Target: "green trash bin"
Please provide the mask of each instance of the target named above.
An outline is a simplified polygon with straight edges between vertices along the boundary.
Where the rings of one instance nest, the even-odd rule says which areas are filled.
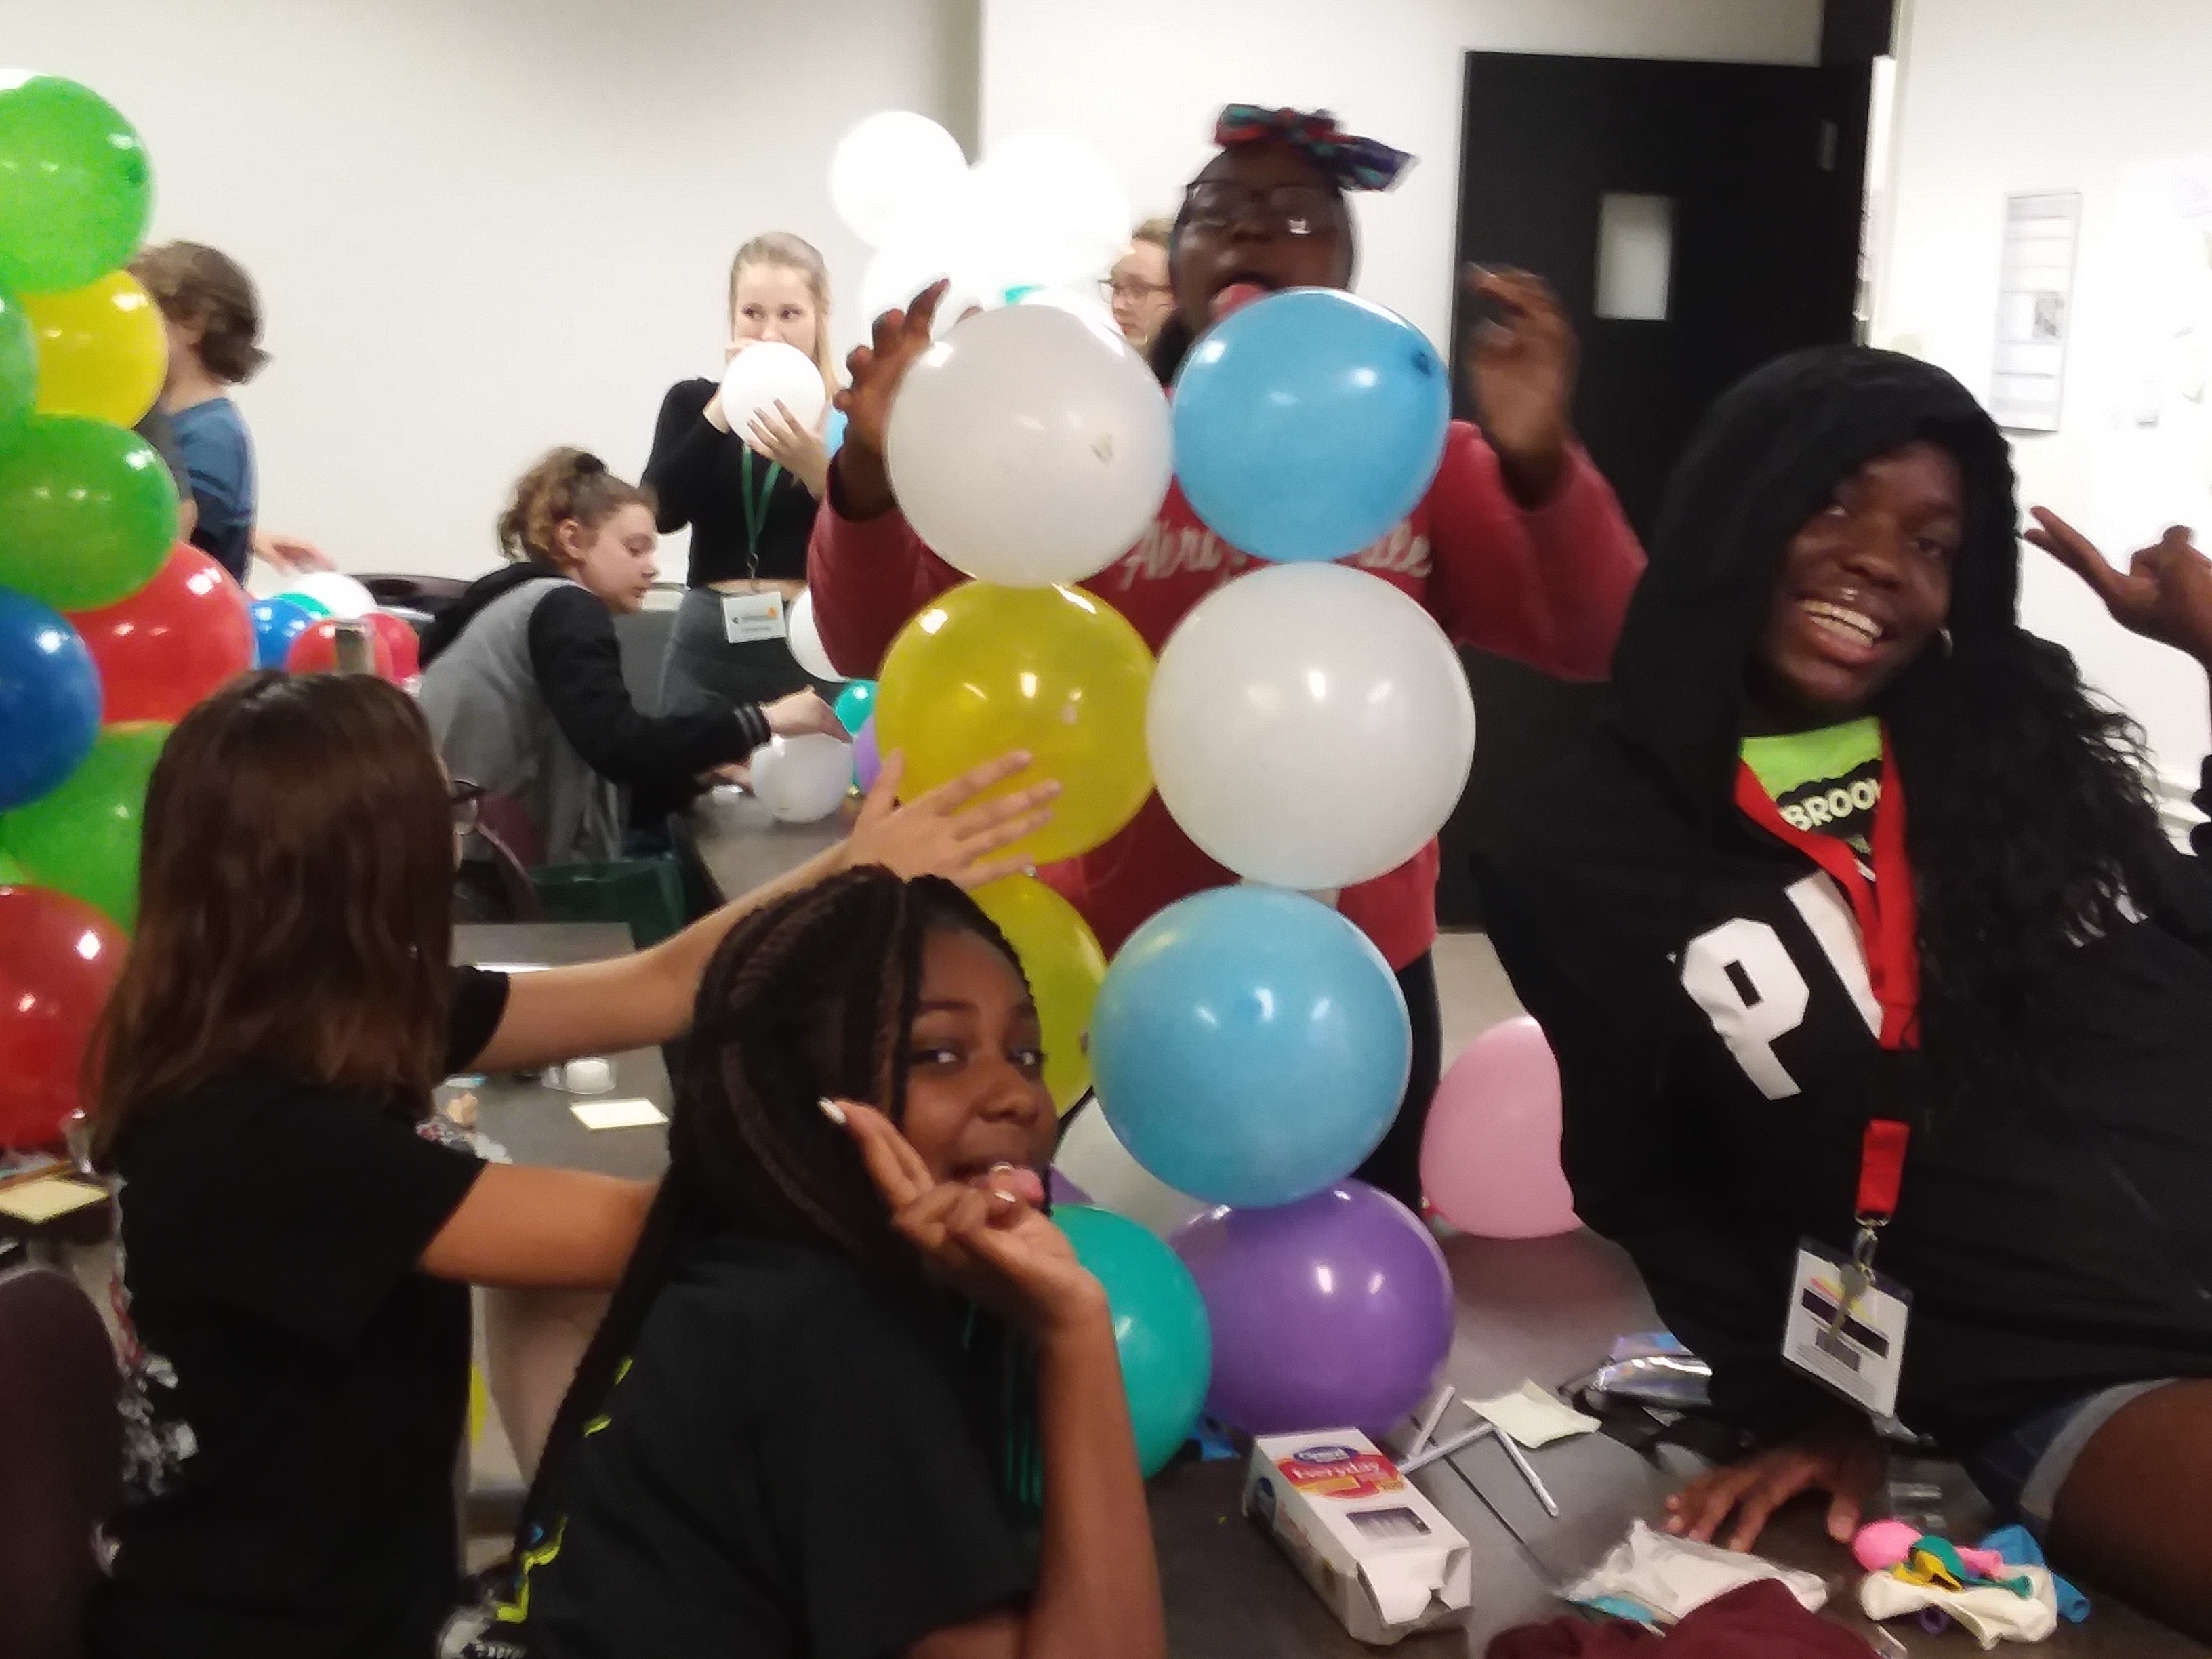
[[[545,866],[532,872],[532,881],[548,921],[608,921],[627,923],[638,949],[652,946],[680,930],[686,921],[682,878],[675,858],[665,855],[592,863]]]

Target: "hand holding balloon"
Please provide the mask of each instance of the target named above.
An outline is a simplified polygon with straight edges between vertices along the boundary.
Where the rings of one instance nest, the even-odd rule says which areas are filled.
[[[1559,486],[1571,441],[1571,409],[1578,354],[1572,326],[1554,294],[1541,278],[1525,271],[1470,267],[1464,280],[1469,294],[1492,303],[1497,313],[1475,327],[1467,349],[1467,369],[1486,436],[1498,453],[1509,489],[1522,506],[1530,507],[1547,500]]]
[[[801,422],[787,404],[778,400],[771,409],[755,415],[748,428],[749,441],[756,450],[799,478],[818,502],[826,494],[830,457],[821,434]]]
[[[932,326],[950,283],[940,280],[921,292],[906,311],[890,310],[873,320],[871,343],[856,348],[846,362],[849,385],[836,398],[836,407],[847,416],[845,439],[837,464],[843,510],[848,517],[862,520],[878,516],[896,506],[884,457],[891,403],[910,365],[933,344]]]

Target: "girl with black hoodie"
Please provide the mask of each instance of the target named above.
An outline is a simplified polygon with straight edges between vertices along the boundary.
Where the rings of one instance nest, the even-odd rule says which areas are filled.
[[[611,860],[621,853],[624,820],[619,790],[634,791],[634,817],[641,823],[684,805],[700,791],[702,775],[739,763],[773,736],[844,733],[832,710],[810,690],[763,705],[721,704],[654,717],[636,709],[624,682],[612,617],[638,611],[655,580],[657,535],[651,498],[580,449],[550,452],[520,480],[498,526],[499,547],[512,565],[480,579],[432,624],[423,641],[421,702],[450,773],[520,803],[539,837],[535,862],[553,865]]]
[[[1629,1249],[1669,1325],[1713,1365],[1713,1399],[1754,1451],[1673,1499],[1674,1529],[1747,1548],[1778,1504],[1813,1488],[1831,1493],[1830,1530],[1848,1538],[1883,1467],[1869,1415],[1889,1414],[1961,1458],[1989,1498],[2046,1534],[2055,1560],[2201,1636],[2212,1634],[2212,881],[2161,834],[2134,726],[2086,692],[2070,654],[2018,625],[2014,487],[2003,436],[1956,380],[1912,359],[1853,347],[1804,353],[1769,365],[1722,399],[1679,467],[1613,665],[1613,712],[1481,870],[1490,930],[1516,988],[1557,1051],[1565,1092],[1564,1157],[1581,1217]],[[2027,537],[2085,575],[2123,624],[2212,664],[2212,568],[2178,530],[2121,574],[2041,508]],[[1911,1294],[1900,1346],[1853,1274],[1849,1253],[1878,1245],[1871,1269]],[[1878,1378],[1884,1345],[1903,1356],[1893,1396],[1863,1386],[1838,1354]]]

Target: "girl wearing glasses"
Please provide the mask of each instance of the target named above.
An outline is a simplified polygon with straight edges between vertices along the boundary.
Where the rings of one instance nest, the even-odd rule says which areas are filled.
[[[1100,283],[1116,324],[1126,338],[1139,350],[1146,350],[1176,307],[1170,270],[1170,252],[1174,239],[1174,221],[1164,216],[1145,220],[1133,233],[1130,246]]]
[[[702,972],[739,919],[860,866],[980,884],[1020,866],[1000,850],[1043,822],[1051,785],[972,805],[1027,763],[1015,755],[894,811],[895,761],[848,842],[650,950],[615,960],[513,976],[452,966],[449,884],[467,798],[444,773],[415,701],[372,676],[259,674],[235,679],[179,723],[154,771],[145,801],[138,927],[94,1047],[94,1156],[119,1178],[118,1306],[126,1336],[126,1498],[106,1528],[109,1563],[91,1611],[90,1651],[100,1658],[191,1653],[258,1659],[308,1654],[430,1655],[459,1587],[453,1480],[469,1395],[470,1285],[607,1291],[619,1281],[654,1198],[654,1184],[558,1169],[489,1164],[424,1132],[438,1080],[464,1068],[506,1073],[670,1042],[689,1029]]]
[[[1611,492],[1574,439],[1569,416],[1576,349],[1569,322],[1542,282],[1524,273],[1474,272],[1469,283],[1502,313],[1472,342],[1466,364],[1483,426],[1454,422],[1435,483],[1404,524],[1350,561],[1417,597],[1455,639],[1575,680],[1602,678],[1643,555]],[[1343,133],[1328,114],[1229,106],[1216,127],[1218,152],[1191,184],[1170,232],[1172,309],[1150,348],[1155,372],[1170,381],[1198,335],[1234,304],[1264,290],[1351,286],[1357,244],[1346,192],[1389,189],[1413,159],[1376,141]],[[908,312],[877,319],[872,343],[849,359],[848,427],[814,532],[809,568],[822,638],[834,661],[853,671],[871,671],[908,616],[961,578],[919,540],[901,516],[883,459],[890,403],[908,366],[926,349],[940,289],[931,289]],[[1397,971],[1414,1023],[1414,1060],[1404,1109],[1361,1176],[1418,1206],[1419,1138],[1441,1063],[1440,1017],[1431,953],[1438,856],[1434,843],[1402,868],[1342,892],[1340,908],[1371,937]],[[1109,952],[1158,908],[1192,892],[1236,880],[1194,847],[1154,798],[1117,839],[1050,875],[1085,913]],[[1255,562],[1218,540],[1172,487],[1152,530],[1122,558],[1085,584],[1123,613],[1155,650],[1204,595]]]

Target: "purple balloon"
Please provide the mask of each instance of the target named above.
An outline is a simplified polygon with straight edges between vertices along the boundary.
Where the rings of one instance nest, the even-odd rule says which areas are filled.
[[[1048,1170],[1048,1192],[1050,1201],[1055,1206],[1072,1205],[1090,1206],[1093,1201],[1079,1185],[1062,1174],[1056,1167]]]
[[[1224,1423],[1255,1435],[1348,1427],[1379,1434],[1419,1405],[1449,1354],[1454,1328],[1454,1291],[1442,1253],[1425,1227],[1397,1200],[1361,1182],[1347,1179],[1311,1197],[1279,1208],[1215,1208],[1187,1222],[1170,1240],[1195,1278],[1212,1323],[1215,1359],[1206,1412]]]
[[[872,789],[880,773],[882,763],[878,741],[874,715],[871,714],[854,738],[854,768],[856,784],[863,793]]]

